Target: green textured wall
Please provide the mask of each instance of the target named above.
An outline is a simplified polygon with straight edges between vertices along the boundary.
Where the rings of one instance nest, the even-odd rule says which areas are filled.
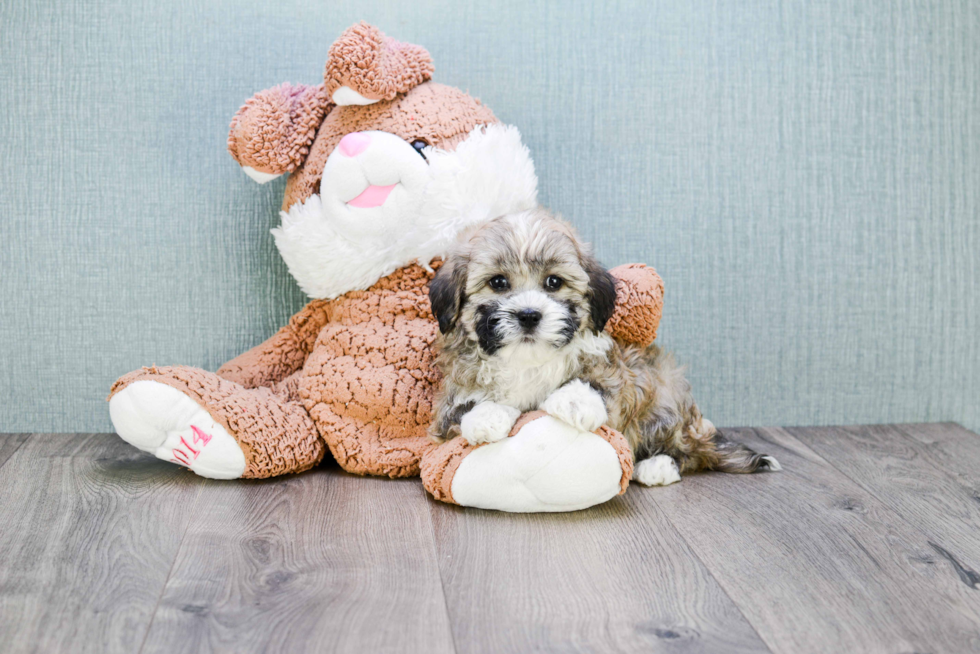
[[[0,4],[0,358],[0,431],[82,431],[111,429],[104,397],[113,378],[140,365],[182,363],[212,368],[271,334],[305,301],[274,249],[269,229],[275,225],[284,181],[259,187],[243,176],[224,149],[228,120],[250,93],[283,81],[319,81],[328,47],[344,28],[363,17],[397,38],[424,44],[436,60],[436,80],[462,87],[486,101],[502,119],[520,126],[537,162],[543,200],[577,223],[607,265],[643,260],[656,266],[667,282],[661,337],[686,363],[705,412],[719,424],[794,424],[953,420],[980,429],[980,2],[765,2],[755,1],[592,3],[331,2],[44,2],[11,0]]]

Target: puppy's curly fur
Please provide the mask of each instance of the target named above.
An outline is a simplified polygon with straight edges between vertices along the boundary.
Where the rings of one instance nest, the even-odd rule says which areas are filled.
[[[576,427],[590,431],[605,423],[624,434],[637,462],[634,478],[650,486],[678,481],[680,473],[706,469],[746,474],[764,468],[779,470],[776,460],[727,439],[699,412],[684,374],[670,355],[654,345],[644,348],[616,341],[603,330],[614,309],[616,294],[615,279],[595,260],[572,226],[542,208],[492,220],[458,244],[430,285],[430,300],[441,332],[437,362],[444,376],[430,433],[439,441],[461,434],[472,443],[503,439],[520,412],[541,408]]]

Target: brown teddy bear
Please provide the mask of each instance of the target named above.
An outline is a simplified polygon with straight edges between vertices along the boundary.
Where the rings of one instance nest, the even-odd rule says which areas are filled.
[[[536,207],[537,182],[532,162],[516,128],[500,124],[488,108],[462,91],[429,81],[434,67],[425,49],[394,41],[364,22],[348,29],[330,49],[323,83],[313,87],[284,84],[254,95],[233,118],[227,147],[246,173],[261,183],[288,172],[281,226],[272,232],[292,275],[313,300],[270,339],[225,364],[215,373],[184,366],[143,368],[123,376],[111,387],[110,414],[119,435],[134,446],[213,478],[261,478],[306,470],[320,462],[328,448],[345,471],[397,477],[419,475],[422,456],[430,456],[426,485],[440,500],[459,501],[452,491],[460,483],[463,459],[480,450],[450,443],[437,448],[426,435],[438,376],[430,349],[437,333],[426,290],[445,250],[461,232],[504,213]],[[651,268],[633,264],[612,270],[618,279],[617,312],[606,328],[621,339],[648,344],[655,337],[662,299],[662,281]],[[624,489],[632,459],[623,455],[622,437],[606,429],[600,434],[616,462],[592,496],[562,502],[561,469],[549,487],[551,505],[569,509],[608,499],[612,475],[616,493]],[[497,470],[478,474],[525,480],[487,452],[480,456]],[[531,431],[562,432],[554,419],[546,417],[517,425]],[[547,510],[524,504],[510,510]]]

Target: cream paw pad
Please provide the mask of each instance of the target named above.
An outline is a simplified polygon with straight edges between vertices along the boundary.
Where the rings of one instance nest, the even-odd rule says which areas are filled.
[[[185,466],[200,476],[217,479],[234,479],[242,477],[246,464],[245,456],[236,440],[199,405],[187,395],[168,385],[150,380],[135,381],[113,396],[109,404],[110,415],[119,436],[132,445],[161,459]]]
[[[496,442],[472,445],[460,436],[441,445],[422,457],[421,471],[424,487],[438,500],[465,506],[513,512],[555,512],[579,510],[602,503],[624,492],[633,473],[632,456],[625,438],[618,432],[603,426],[590,433],[576,428],[541,411],[522,415],[511,429],[510,436]]]

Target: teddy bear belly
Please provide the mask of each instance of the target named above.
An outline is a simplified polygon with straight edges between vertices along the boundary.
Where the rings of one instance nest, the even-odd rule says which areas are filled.
[[[373,463],[364,461],[367,452],[402,450],[401,458],[417,469],[418,459],[431,445],[426,433],[431,417],[433,393],[439,378],[432,361],[431,344],[435,337],[435,327],[433,321],[416,319],[397,322],[397,327],[378,323],[351,325],[328,325],[321,333],[304,367],[299,384],[299,395],[321,433],[342,465],[347,457],[361,457],[349,466],[367,474],[391,474],[390,470],[372,470]]]

